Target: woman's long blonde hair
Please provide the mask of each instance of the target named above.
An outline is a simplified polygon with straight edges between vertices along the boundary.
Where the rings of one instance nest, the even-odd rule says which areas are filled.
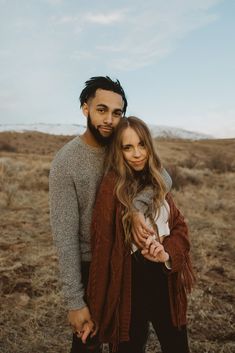
[[[153,201],[151,207],[153,213],[153,217],[157,216],[161,205],[163,203],[166,192],[166,186],[161,175],[161,162],[154,148],[153,141],[149,130],[146,124],[141,119],[132,116],[122,118],[115,130],[114,136],[108,152],[105,163],[105,169],[106,173],[111,170],[114,171],[117,176],[117,181],[115,189],[116,196],[123,206],[123,211],[122,220],[125,233],[125,239],[127,244],[131,244],[131,226],[133,211],[133,200],[137,194],[139,192],[147,186],[152,186],[154,191]],[[146,147],[148,158],[145,168],[142,172],[136,172],[128,165],[123,156],[122,145],[123,133],[128,127],[132,128]]]

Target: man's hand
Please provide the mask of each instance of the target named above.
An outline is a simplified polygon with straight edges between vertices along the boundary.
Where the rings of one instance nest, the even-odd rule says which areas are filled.
[[[88,307],[83,307],[85,308],[74,310],[70,310],[68,314],[68,320],[75,334],[82,338],[83,343],[85,343],[88,336],[93,330],[94,324],[92,320],[91,319],[90,313]]]
[[[149,236],[154,234],[154,230],[147,225],[144,215],[140,212],[134,212],[132,218],[132,231],[133,239],[135,243],[140,249],[144,248],[146,241],[146,240]]]

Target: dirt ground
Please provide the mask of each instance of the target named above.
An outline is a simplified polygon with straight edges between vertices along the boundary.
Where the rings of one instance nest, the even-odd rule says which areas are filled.
[[[61,293],[57,263],[57,257],[53,244],[49,221],[48,198],[48,177],[51,161],[56,151],[72,137],[56,136],[37,133],[9,133],[0,133],[0,272],[1,276],[0,289],[0,353],[64,353],[69,352],[71,333],[66,321],[66,314]],[[235,274],[234,262],[235,258],[235,203],[234,199],[235,179],[235,166],[234,161],[235,139],[225,140],[210,140],[196,141],[156,139],[156,147],[173,180],[173,192],[176,202],[184,214],[189,225],[192,247],[192,256],[197,278],[197,283],[189,299],[188,324],[191,353],[230,353],[235,352],[234,284]],[[161,353],[154,333],[150,331],[147,353]]]

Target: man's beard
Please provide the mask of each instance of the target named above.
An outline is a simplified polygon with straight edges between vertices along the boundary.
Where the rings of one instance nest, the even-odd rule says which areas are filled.
[[[98,128],[93,125],[91,119],[90,114],[88,114],[88,123],[87,121],[88,127],[89,129],[95,139],[99,144],[103,146],[108,145],[109,145],[113,137],[113,130],[112,133],[108,136],[106,137],[101,134],[98,129]]]

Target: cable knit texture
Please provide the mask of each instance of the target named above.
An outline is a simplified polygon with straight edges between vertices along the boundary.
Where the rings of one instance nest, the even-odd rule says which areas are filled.
[[[121,205],[114,194],[114,189],[116,178],[114,173],[109,173],[103,179],[100,186],[97,197],[93,216],[92,229],[92,259],[87,293],[89,306],[92,316],[99,326],[99,338],[101,342],[107,342],[112,343],[115,347],[118,343],[129,339],[129,331],[131,307],[131,252],[125,247],[124,240],[124,234],[121,219],[122,209]],[[186,291],[190,291],[193,278],[189,252],[190,247],[188,236],[188,230],[183,218],[179,211],[176,207],[170,194],[168,193],[166,199],[169,204],[170,210],[169,224],[170,230],[170,236],[166,237],[164,241],[164,245],[171,258],[172,270],[166,270],[163,264],[163,270],[168,278],[172,321],[174,325],[179,327],[186,324],[186,316],[187,304]]]
[[[78,136],[65,145],[57,154],[52,163],[50,172],[49,185],[51,225],[54,237],[54,241],[58,252],[60,272],[63,286],[63,292],[68,309],[79,309],[85,306],[84,297],[84,289],[81,280],[81,261],[85,261],[89,262],[91,260],[90,237],[90,230],[93,208],[97,189],[103,174],[103,163],[106,149],[93,147],[88,145]]]

